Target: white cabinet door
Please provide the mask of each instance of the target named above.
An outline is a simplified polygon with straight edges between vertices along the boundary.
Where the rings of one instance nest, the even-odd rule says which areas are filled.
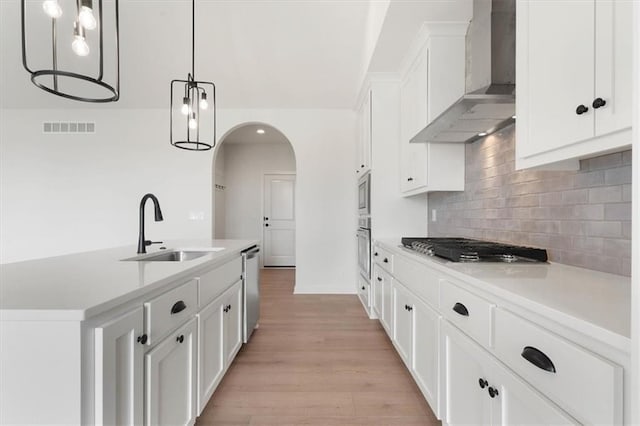
[[[439,418],[438,387],[439,357],[439,314],[434,310],[414,297],[413,310],[413,316],[414,320],[413,329],[413,345],[412,368],[416,382],[435,413]]]
[[[145,425],[191,425],[195,423],[196,413],[196,331],[197,323],[195,317],[182,327],[172,333],[145,356],[146,388]]]
[[[594,0],[560,0],[552,2],[542,1],[527,1],[528,13],[528,49],[527,53],[529,97],[521,102],[528,102],[528,118],[529,144],[522,147],[521,154],[526,156],[536,152],[542,152],[592,137],[594,130],[594,113],[591,104],[594,98],[594,62],[595,58],[593,42],[595,36],[594,21]],[[580,104],[587,107],[588,111],[579,115],[576,111]],[[567,29],[567,22],[571,22],[571,28]]]
[[[224,325],[223,332],[225,368],[230,364],[240,348],[242,344],[242,282],[238,280],[226,293],[223,309],[223,321]]]
[[[389,275],[383,285],[382,302],[382,315],[380,319],[389,336],[392,337],[393,323],[393,300],[392,279]]]
[[[224,300],[220,297],[212,302],[197,315],[198,323],[198,413],[202,412],[221,379],[225,368],[223,350],[223,304]]]
[[[406,289],[396,282],[393,287],[394,297],[394,312],[393,341],[399,354],[409,369],[411,369],[412,362],[411,358],[412,352],[413,326],[413,303],[412,298]]]
[[[457,331],[446,321],[442,321],[442,345],[443,367],[445,410],[442,420],[450,425],[484,425],[491,424],[491,418],[492,402],[487,392],[489,384],[490,367],[482,355],[483,349]]]
[[[372,132],[372,118],[371,101],[372,93],[370,89],[365,95],[364,99],[358,113],[359,128],[358,153],[356,169],[359,175],[362,175],[370,170],[371,158]]]
[[[372,298],[373,302],[372,304],[372,308],[375,314],[378,318],[382,318],[383,314],[383,299],[384,285],[385,285],[383,277],[379,274],[376,266],[372,281]]]
[[[142,337],[143,327],[143,308],[141,306],[95,329],[95,425],[140,425],[143,421],[143,377],[144,343],[146,336]]]

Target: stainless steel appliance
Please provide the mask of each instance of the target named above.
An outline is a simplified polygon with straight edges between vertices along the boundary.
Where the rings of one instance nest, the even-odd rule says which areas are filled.
[[[242,269],[244,314],[243,323],[243,342],[247,343],[254,329],[258,327],[258,322],[260,313],[259,298],[259,247],[255,246],[242,252],[243,270]]]
[[[358,242],[358,262],[360,274],[369,281],[371,277],[371,222],[369,217],[361,217],[359,220],[359,227],[357,232]]]
[[[430,256],[438,256],[456,262],[546,262],[548,258],[546,250],[537,248],[520,246],[463,238],[452,238],[405,237],[401,239],[402,245],[411,250]]]
[[[359,179],[358,184],[358,210],[360,216],[366,216],[370,215],[370,197],[371,181],[371,177],[370,173],[367,173]]]

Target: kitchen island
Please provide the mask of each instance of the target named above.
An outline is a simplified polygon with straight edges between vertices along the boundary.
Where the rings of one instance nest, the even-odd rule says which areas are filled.
[[[241,252],[259,243],[251,240],[170,241],[144,255],[137,255],[135,246],[108,249],[2,265],[0,270],[0,424],[193,424],[242,344],[242,271]],[[169,251],[206,252],[198,258],[184,261],[151,261],[152,256]]]

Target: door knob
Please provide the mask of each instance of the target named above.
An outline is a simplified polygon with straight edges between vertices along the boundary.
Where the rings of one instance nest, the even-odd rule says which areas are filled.
[[[485,379],[481,378],[479,380],[479,385],[481,389],[484,389],[487,385],[488,387],[488,383]]]
[[[265,221],[268,221],[270,219],[267,217],[263,217],[264,222]]]
[[[606,101],[604,99],[600,98],[596,98],[593,102],[592,105],[594,109],[597,109],[606,105]]]
[[[267,223],[266,222],[265,227],[269,227],[269,224]]]
[[[489,394],[491,398],[494,398],[499,395],[499,394],[498,390],[492,387],[489,387],[488,390]]]
[[[576,113],[577,115],[581,115],[587,112],[589,108],[584,105],[580,104],[576,109]]]
[[[147,341],[148,340],[148,336],[145,334],[142,335],[137,338],[137,340],[138,342],[144,345]]]

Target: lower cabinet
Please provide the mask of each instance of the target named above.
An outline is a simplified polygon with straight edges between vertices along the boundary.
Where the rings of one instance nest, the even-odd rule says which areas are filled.
[[[145,400],[145,425],[191,425],[195,423],[196,415],[196,336],[197,321],[193,318],[168,336],[145,356]]]
[[[223,310],[223,350],[225,362],[225,368],[229,366],[242,345],[242,320],[243,316],[242,309],[242,281],[238,281],[221,297],[225,300]]]
[[[396,281],[393,287],[393,305],[394,309],[393,330],[393,342],[398,352],[406,366],[411,370],[413,347],[413,299],[408,290]]]
[[[95,425],[139,425],[143,423],[143,399],[144,345],[147,337],[142,335],[143,325],[143,309],[141,306],[100,326],[95,329],[95,375],[94,379],[95,387]]]
[[[441,416],[444,422],[451,425],[476,424],[506,425],[521,424],[574,424],[579,423],[529,385],[513,374],[494,357],[446,321],[441,321],[442,340],[443,396],[446,401]]]

